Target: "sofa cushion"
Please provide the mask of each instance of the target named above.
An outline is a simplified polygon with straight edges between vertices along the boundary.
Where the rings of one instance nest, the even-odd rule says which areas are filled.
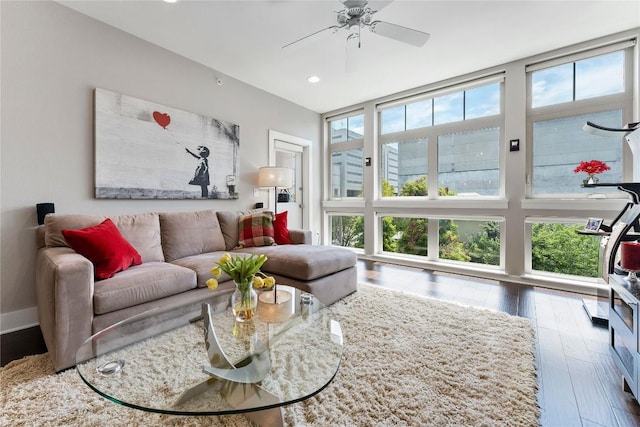
[[[166,261],[170,262],[188,256],[210,252],[225,250],[225,242],[216,213],[212,210],[203,210],[205,211],[187,212],[161,213],[160,218],[163,251]]]
[[[45,229],[45,244],[49,247],[68,247],[67,242],[61,232],[62,229],[68,229],[75,230],[97,225],[107,218],[104,216],[81,215],[67,214],[57,214],[53,213],[45,216],[45,221],[44,225]]]
[[[276,244],[281,245],[288,244],[292,244],[289,234],[288,225],[288,211],[284,211],[276,214],[273,222],[274,230],[274,237]]]
[[[307,245],[290,245],[270,246],[238,249],[237,251],[244,253],[264,253],[268,258],[261,270],[265,273],[271,273],[305,281],[317,279],[354,266],[357,260],[356,254],[350,250],[333,246]]]
[[[225,242],[225,250],[231,250],[238,246],[239,230],[238,218],[243,215],[264,211],[264,209],[253,209],[255,210],[233,211],[219,211],[216,213]]]
[[[71,248],[91,261],[94,266],[94,274],[97,279],[107,279],[113,276],[117,272],[125,270],[133,265],[138,265],[142,263],[142,259],[140,255],[130,243],[123,237],[114,224],[111,219],[107,219],[100,224],[78,230],[74,230],[62,229],[61,232]]]
[[[239,229],[238,246],[241,248],[246,247],[267,246],[275,244],[273,221],[273,214],[270,212],[258,212],[250,214],[243,215],[238,218]]]
[[[158,214],[152,213],[145,213],[141,214],[115,216],[111,218],[122,235],[138,252],[142,257],[143,262],[164,261],[164,255],[162,251],[160,236],[160,225]],[[50,247],[69,246],[61,232],[62,229],[68,229],[75,230],[97,225],[108,217],[101,216],[66,214],[48,214],[45,218],[45,245]]]
[[[102,314],[144,303],[156,300],[196,288],[196,276],[194,271],[170,263],[158,262],[151,262],[135,266],[112,277],[95,283],[93,300],[95,314]]]
[[[211,273],[211,269],[217,266],[216,262],[220,259],[225,252],[220,251],[218,252],[214,252],[190,256],[179,259],[172,262],[173,264],[190,269],[196,272],[197,280],[197,287],[206,287],[206,281],[211,278],[215,278]],[[217,278],[218,282],[220,283],[231,280],[231,277],[226,273],[222,272],[221,276]]]
[[[143,262],[165,261],[161,243],[160,224],[158,213],[142,213],[144,214],[123,215],[112,217],[114,223],[127,241],[139,252],[142,257]]]

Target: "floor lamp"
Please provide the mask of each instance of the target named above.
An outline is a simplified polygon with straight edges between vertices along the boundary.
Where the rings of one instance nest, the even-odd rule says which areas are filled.
[[[293,172],[291,168],[281,167],[270,166],[259,168],[258,179],[258,185],[261,187],[270,187],[274,188],[274,216],[277,212],[278,188],[290,188],[293,184]]]

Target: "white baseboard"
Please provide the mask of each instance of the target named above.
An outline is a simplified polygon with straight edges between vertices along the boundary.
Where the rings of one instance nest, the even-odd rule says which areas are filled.
[[[26,309],[0,314],[0,334],[8,333],[39,325],[37,311],[37,307],[32,307]]]

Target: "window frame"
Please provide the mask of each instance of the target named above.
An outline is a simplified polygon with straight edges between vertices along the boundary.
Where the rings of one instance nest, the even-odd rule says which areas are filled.
[[[415,212],[411,213],[407,212],[402,212],[384,211],[380,210],[375,213],[376,223],[376,234],[381,237],[383,233],[383,225],[382,221],[384,217],[411,218],[424,219],[428,221],[428,236],[438,236],[428,239],[427,255],[425,256],[386,251],[383,250],[383,238],[376,239],[376,243],[377,253],[391,259],[405,259],[416,261],[440,263],[446,265],[462,265],[470,269],[480,269],[496,271],[501,271],[505,269],[506,217],[498,215],[494,216],[488,215],[438,215]],[[493,221],[499,223],[500,245],[499,265],[482,264],[472,262],[451,260],[440,258],[439,225],[440,220],[484,222],[489,222]]]
[[[533,136],[534,123],[583,115],[618,110],[622,111],[622,124],[632,122],[633,88],[633,46],[625,43],[587,50],[539,62],[526,67],[526,140],[531,142],[526,147],[526,164],[525,195],[526,199],[536,200],[555,199],[589,199],[589,194],[576,192],[569,193],[535,194],[533,189],[534,169],[533,147],[535,143]],[[612,53],[620,50],[624,51],[624,92],[536,107],[532,107],[532,77],[534,72],[557,66]],[[632,173],[632,164],[627,159],[632,159],[630,149],[621,136],[620,140],[622,164],[622,182],[630,180]],[[617,192],[600,193],[600,197],[618,199],[627,197]],[[578,179],[576,179],[576,188],[579,188]],[[571,83],[575,85],[575,74]]]
[[[470,82],[463,82],[415,96],[377,105],[376,112],[378,125],[376,150],[379,161],[377,165],[377,182],[375,182],[375,199],[384,201],[393,200],[468,200],[482,200],[503,199],[505,195],[505,175],[504,171],[505,163],[505,79],[502,72],[488,77],[477,79]],[[498,154],[499,176],[499,189],[497,195],[461,196],[438,196],[439,181],[438,154],[438,137],[446,135],[476,131],[491,128],[499,128]],[[387,109],[409,104],[427,99],[434,99],[438,97],[491,85],[499,82],[499,91],[500,97],[498,114],[445,123],[390,133],[382,134],[382,112]],[[428,192],[427,196],[382,196],[382,161],[383,146],[388,143],[401,142],[416,139],[425,139],[427,143],[427,172]],[[405,128],[406,126],[406,112],[405,114]]]
[[[538,270],[533,270],[532,226],[537,223],[554,224],[559,224],[584,225],[587,221],[587,217],[581,218],[572,216],[570,217],[554,217],[532,216],[526,216],[524,220],[525,230],[525,244],[524,251],[525,255],[524,276],[535,277],[540,277],[550,279],[579,280],[594,285],[598,284],[602,280],[598,277],[579,276],[568,274]],[[595,236],[588,236],[593,238]]]
[[[364,229],[364,240],[365,246],[367,237],[366,232],[366,218],[363,212],[348,210],[343,211],[341,210],[328,210],[324,212],[324,229],[326,230],[325,241],[328,241],[330,246],[345,248],[353,251],[359,254],[364,254],[365,250],[362,248],[353,247],[336,245],[332,243],[332,217],[362,217],[363,221]]]
[[[614,217],[625,202],[625,195],[621,193],[621,199],[581,198],[545,198],[529,199],[526,177],[530,175],[531,122],[529,113],[530,93],[527,70],[535,66],[551,67],[553,61],[566,62],[569,55],[581,59],[612,51],[610,47],[623,41],[633,52],[635,60],[631,67],[625,56],[626,74],[638,77],[637,60],[640,49],[635,43],[640,37],[640,29],[633,29],[545,52],[392,94],[322,114],[322,120],[362,110],[364,114],[364,160],[372,159],[372,167],[364,167],[364,199],[346,198],[334,201],[325,196],[321,203],[322,215],[322,242],[327,243],[328,231],[326,215],[364,215],[365,250],[354,250],[360,259],[396,263],[408,266],[458,274],[469,274],[492,280],[513,280],[532,285],[580,292],[605,291],[605,284],[589,282],[585,277],[564,277],[560,274],[552,273],[544,276],[525,271],[525,265],[530,258],[525,249],[530,243],[530,236],[526,236],[524,219],[531,216],[545,216],[558,219],[561,224],[571,219],[595,215],[604,218],[606,222]],[[466,121],[435,125],[382,135],[379,110],[473,87],[484,80],[493,78],[502,79],[501,94],[500,152],[501,196],[425,198],[421,197],[381,197],[381,142],[395,142],[427,135],[433,141],[439,134],[454,133],[486,127],[496,127],[492,123],[482,126],[464,127]],[[502,255],[500,268],[489,269],[480,264],[434,259],[409,259],[409,255],[382,251],[382,233],[378,218],[385,216],[423,217],[449,219],[466,217],[478,221],[482,217],[502,217],[500,236]],[[632,99],[634,110],[622,109],[622,119],[629,123],[638,120],[638,83],[632,83],[636,98]],[[592,100],[586,99],[565,104],[569,116],[580,115]],[[429,176],[436,176],[437,144],[429,144]],[[329,148],[327,126],[323,128],[323,159],[328,159]],[[509,139],[517,139],[521,142],[519,152],[510,152]],[[323,191],[328,189],[328,167],[326,162],[323,168]],[[430,178],[429,194],[437,194],[438,183]],[[537,108],[536,113],[553,113],[554,105]],[[440,254],[437,239],[434,247],[429,246],[428,254]],[[631,156],[631,149],[623,144],[623,159]],[[429,235],[440,234],[437,230],[429,230]],[[625,77],[625,84],[630,84],[629,79]],[[630,177],[631,171],[623,170]],[[595,97],[599,102],[604,97]],[[486,120],[482,117],[471,120]]]
[[[358,149],[363,149],[363,161],[364,159],[364,143],[366,130],[363,133],[362,138],[354,139],[348,139],[344,141],[336,142],[331,142],[332,130],[331,123],[335,121],[363,115],[364,128],[366,129],[366,120],[363,110],[356,110],[334,116],[325,118],[325,126],[328,137],[327,150],[328,174],[327,179],[328,185],[326,193],[326,200],[334,201],[349,200],[364,200],[364,187],[365,183],[364,174],[364,161],[362,166],[363,176],[363,197],[351,196],[333,196],[333,177],[332,168],[333,164],[332,159],[334,153],[342,153]]]

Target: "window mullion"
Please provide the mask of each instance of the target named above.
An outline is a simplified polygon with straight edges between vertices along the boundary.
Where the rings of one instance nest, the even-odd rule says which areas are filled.
[[[573,101],[577,100],[576,99],[576,64],[574,61],[573,66],[573,83],[572,81],[573,87],[573,95],[571,99]]]
[[[435,122],[434,123],[435,117],[435,105],[434,98],[433,98],[429,101],[431,101],[431,126],[433,126]]]
[[[406,132],[407,128],[407,108],[405,104],[403,111],[404,113],[404,129]]]
[[[463,91],[463,98],[462,107],[463,121],[467,120],[466,119],[466,91]]]

